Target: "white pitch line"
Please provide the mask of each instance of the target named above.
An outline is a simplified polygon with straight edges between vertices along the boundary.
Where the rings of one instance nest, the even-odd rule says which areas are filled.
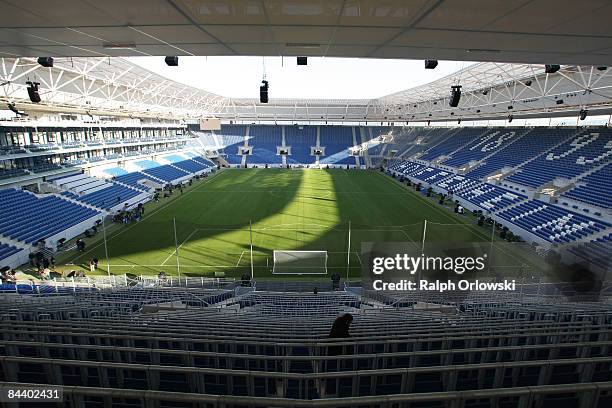
[[[232,265],[181,265],[181,268],[236,268],[236,266]],[[131,268],[135,266],[142,267],[154,267],[159,268],[167,266],[172,268],[173,266],[166,265],[144,265],[122,264],[111,264],[110,267],[125,267],[125,268],[129,267]],[[261,265],[254,265],[253,268],[258,268],[269,269],[269,266]],[[345,266],[328,266],[327,269],[332,269],[345,268]],[[99,265],[106,267],[105,263]]]
[[[194,229],[182,243],[166,258],[160,266],[165,266],[165,264],[170,258],[176,254],[177,249],[180,249],[186,241],[187,242],[193,235],[193,234],[197,232],[198,231],[197,227],[196,229]]]
[[[245,251],[243,250],[239,258],[237,264],[236,262],[236,267],[238,267]]]
[[[179,200],[188,195],[198,190],[199,187],[207,183],[225,173],[226,172],[217,172],[211,176],[210,176],[194,189],[190,190],[184,194],[179,196],[172,201],[165,204],[157,208],[142,218],[141,222],[143,222],[151,217],[158,212],[171,206]],[[104,244],[104,241],[100,241],[86,251],[82,253],[78,253],[67,262],[74,262],[76,259],[81,258]],[[140,224],[138,223],[133,223],[125,228],[118,230],[116,234],[110,236],[107,240],[111,240],[120,235],[134,228]]]
[[[419,248],[417,244],[409,234],[403,230],[397,230],[400,231],[409,239],[408,243],[409,242],[415,246],[418,251]]]
[[[363,265],[363,263],[359,255],[359,252],[353,252],[356,254],[359,261],[360,265]]]

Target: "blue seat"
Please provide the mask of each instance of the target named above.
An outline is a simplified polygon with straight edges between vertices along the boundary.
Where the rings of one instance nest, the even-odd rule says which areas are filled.
[[[100,212],[55,196],[44,197],[40,198],[33,194],[21,190],[11,189],[0,190],[0,233],[13,239],[30,244],[57,234],[83,221],[101,214]]]

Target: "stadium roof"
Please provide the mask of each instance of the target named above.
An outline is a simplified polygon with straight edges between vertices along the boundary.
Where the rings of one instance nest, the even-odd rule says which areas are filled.
[[[103,0],[2,0],[0,54],[8,57],[49,55],[56,56],[221,55],[325,56],[418,59],[433,58],[448,60],[598,65],[612,61],[612,26],[609,21],[612,5],[609,0],[461,0],[264,0]]]
[[[97,58],[55,58],[54,68],[43,68],[32,58],[0,58],[0,78],[2,89],[0,99],[7,103],[16,102],[20,105],[40,110],[91,113],[115,115],[173,118],[202,117],[220,109],[222,105],[228,103],[227,98],[173,81],[149,71],[122,58],[95,57]],[[30,104],[26,88],[26,81],[36,81],[40,83],[41,103],[34,105]]]
[[[0,58],[0,100],[5,104],[13,101],[22,109],[165,118],[195,119],[205,117],[216,117],[227,120],[269,121],[384,121],[388,122],[436,120],[505,118],[509,113],[517,116],[547,116],[574,114],[584,107],[604,114],[612,110],[612,69],[600,70],[591,66],[563,66],[558,73],[546,74],[542,65],[485,63],[474,64],[455,73],[430,83],[375,99],[270,99],[270,104],[260,104],[258,100],[229,98],[170,80],[122,58],[57,58],[53,68],[43,68],[32,58]],[[41,103],[34,105],[29,101],[25,83],[29,80],[40,82]],[[461,84],[463,93],[458,109],[449,107],[450,86]]]

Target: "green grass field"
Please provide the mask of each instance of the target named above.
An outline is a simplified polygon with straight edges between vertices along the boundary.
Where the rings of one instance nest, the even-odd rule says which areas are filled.
[[[424,218],[428,221],[427,242],[446,241],[488,241],[487,232],[475,225],[471,217],[459,217],[434,201],[406,188],[387,176],[375,171],[257,169],[223,170],[193,187],[164,206],[148,205],[143,221],[125,226],[117,226],[109,231],[107,242],[111,274],[156,274],[161,270],[173,275],[178,273],[173,223],[176,218],[176,225],[180,270],[181,274],[192,276],[211,276],[222,270],[228,276],[239,276],[250,268],[250,237],[249,224],[252,223],[253,262],[256,277],[269,277],[272,273],[272,250],[328,250],[328,274],[335,270],[346,274],[350,221],[351,227],[350,275],[358,276],[360,272],[360,242],[365,241],[385,242],[411,241],[420,246]],[[99,240],[91,243],[84,254],[70,253],[63,257],[64,268],[86,268],[89,258],[100,258],[99,273],[106,273],[104,244]]]

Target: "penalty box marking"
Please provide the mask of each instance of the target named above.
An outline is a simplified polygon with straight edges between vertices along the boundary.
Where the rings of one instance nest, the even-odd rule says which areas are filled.
[[[220,228],[195,228],[181,243],[178,247],[178,250],[193,237],[193,235],[200,231],[213,231],[217,230],[222,231],[247,231],[246,229]],[[271,231],[275,230],[282,231],[291,231],[308,230],[309,228],[277,228],[286,225],[296,225],[294,224],[279,224],[281,225],[260,228],[251,230],[256,231]],[[160,265],[149,265],[127,264],[111,264],[110,266],[126,267],[130,266],[159,267],[166,266],[166,264],[172,257],[176,255],[176,249],[174,249]],[[221,268],[238,267],[244,255],[247,250],[243,250],[240,254],[235,266],[227,265],[213,265],[209,266],[197,265],[190,266],[186,265],[182,265],[181,267],[217,267]],[[401,232],[410,240],[412,240],[410,236],[403,230],[399,229],[379,230],[381,229],[354,229],[354,231],[375,232]],[[351,253],[356,255],[360,264],[363,264],[358,251],[351,251]],[[328,254],[344,254],[347,252],[339,251],[327,251]],[[311,229],[332,228],[333,231],[333,227],[320,225],[319,227],[310,228]],[[260,256],[267,255],[257,251],[256,255]]]
[[[164,260],[160,266],[164,266],[166,263],[171,257],[176,255],[177,248],[178,249],[180,249],[198,230],[197,228],[193,230],[178,247]]]
[[[175,265],[157,265],[125,264],[111,264],[110,267],[123,267],[127,268],[144,267],[170,268],[175,268]],[[181,269],[194,268],[235,268],[235,265],[185,265],[181,264],[180,267]],[[328,269],[342,269],[346,268],[346,266],[327,266]],[[254,265],[253,268],[264,268],[269,269],[269,266],[261,265]],[[105,266],[105,264],[99,264]]]
[[[250,252],[247,250],[243,250],[240,255],[238,261],[235,266],[238,267],[243,257],[245,252]],[[362,260],[361,259],[358,251],[351,251],[351,254],[353,254],[357,256],[360,265],[362,264]],[[340,251],[327,251],[327,254],[346,254],[346,252]],[[254,252],[253,256],[260,256],[258,257],[264,256],[268,256],[268,254],[259,252],[257,253]],[[333,268],[331,267],[327,266],[329,267],[327,268]]]

